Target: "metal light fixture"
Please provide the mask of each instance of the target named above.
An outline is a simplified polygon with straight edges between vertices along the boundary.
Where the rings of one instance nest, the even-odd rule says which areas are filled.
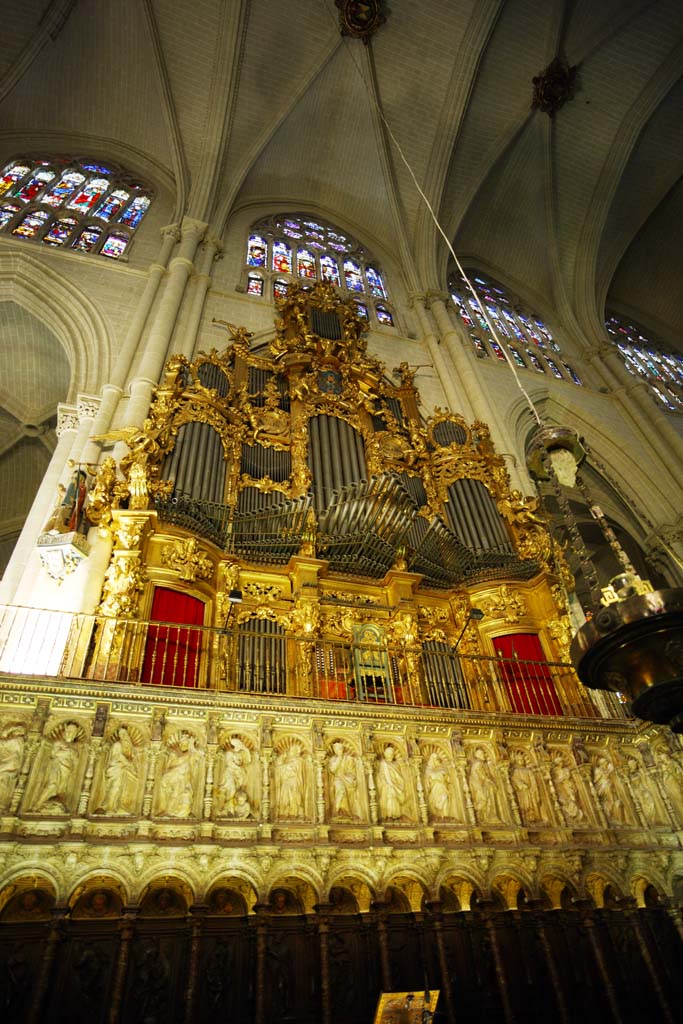
[[[458,637],[454,648],[454,652],[457,651],[460,642],[468,626],[471,621],[480,621],[485,617],[485,613],[481,609],[474,607],[470,608],[468,616]]]
[[[232,604],[239,604],[243,602],[243,595],[241,590],[237,589],[231,589],[228,594],[228,601]]]
[[[562,428],[543,427],[534,437],[527,461],[532,476],[537,480],[550,481],[591,594],[591,605],[586,623],[577,631],[570,648],[572,660],[580,679],[588,687],[622,693],[628,697],[633,714],[645,720],[669,725],[674,732],[683,732],[683,588],[656,590],[636,573],[600,508],[592,502],[583,482],[569,464],[573,460],[577,471],[586,451],[575,432]],[[587,501],[592,514],[623,569],[602,588],[563,489],[575,482]]]

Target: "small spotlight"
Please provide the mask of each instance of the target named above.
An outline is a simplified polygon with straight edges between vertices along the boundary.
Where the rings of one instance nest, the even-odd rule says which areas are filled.
[[[237,604],[242,603],[243,599],[243,595],[241,590],[237,589],[231,589],[228,595],[228,601],[232,604]]]
[[[478,621],[482,620],[485,616],[484,611],[478,608],[474,607],[470,609],[469,616],[470,620]]]

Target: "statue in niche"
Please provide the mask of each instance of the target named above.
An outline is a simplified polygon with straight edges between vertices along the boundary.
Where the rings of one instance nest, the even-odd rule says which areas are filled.
[[[305,818],[308,804],[308,766],[301,743],[295,739],[280,749],[276,759],[274,771],[275,791],[275,807],[279,818],[285,820]]]
[[[171,976],[169,961],[157,944],[151,941],[142,949],[134,969],[133,979],[130,992],[131,1004],[137,1011],[136,1020],[150,1024],[159,1020],[167,1011]]]
[[[611,761],[606,756],[602,755],[597,757],[593,770],[593,781],[596,793],[609,823],[618,825],[627,823],[628,818],[625,804],[619,789],[615,768]]]
[[[136,813],[140,778],[140,753],[138,749],[142,739],[138,731],[122,724],[112,733],[110,745],[107,755],[101,785],[102,795],[94,812],[114,815],[121,814],[129,815]]]
[[[450,776],[448,763],[442,752],[434,749],[429,755],[424,769],[424,789],[428,808],[431,819],[442,820],[452,817],[451,810]]]
[[[201,755],[196,746],[196,737],[185,729],[171,735],[167,741],[167,752],[164,766],[159,783],[156,813],[160,816],[183,818],[191,817],[194,809],[195,795],[200,791]]]
[[[552,763],[551,776],[559,803],[567,821],[571,824],[583,821],[585,816],[580,806],[578,790],[573,778],[569,761],[565,754],[560,750],[554,750],[551,755]]]
[[[408,795],[406,783],[400,762],[397,758],[397,751],[393,744],[389,743],[382,752],[377,770],[377,787],[380,818],[384,820],[397,820],[405,817]]]
[[[9,806],[23,760],[26,730],[24,725],[20,723],[11,723],[3,727],[0,731],[0,813],[4,812]]]
[[[660,771],[663,785],[669,800],[680,823],[683,823],[683,767],[668,753],[664,750],[659,750],[655,755],[656,763]]]
[[[32,810],[60,814],[69,812],[69,792],[74,774],[80,758],[80,747],[79,742],[82,736],[82,729],[76,722],[68,721],[53,729],[51,750],[43,771],[43,776],[37,788]]]
[[[250,817],[252,813],[251,784],[249,769],[252,763],[252,752],[239,736],[232,735],[221,739],[221,744],[223,748],[219,757],[219,769],[217,782],[215,788],[215,811],[218,816],[223,815],[243,819]]]
[[[669,819],[661,797],[657,791],[655,782],[641,764],[636,757],[630,756],[627,761],[627,768],[628,776],[633,792],[638,800],[647,824],[653,826],[669,824]]]
[[[357,758],[347,748],[342,740],[337,739],[332,742],[332,752],[328,760],[328,770],[330,778],[330,793],[332,814],[337,817],[358,819],[360,816],[358,786],[358,767]]]
[[[502,817],[497,779],[491,766],[487,752],[483,747],[478,747],[474,750],[469,772],[469,783],[473,804],[478,822],[502,822]]]
[[[13,897],[2,912],[2,922],[45,920],[50,916],[50,912],[54,904],[54,897],[44,890],[34,888],[23,890]]]
[[[524,824],[535,824],[543,820],[540,789],[536,775],[529,763],[528,754],[523,750],[518,749],[511,752],[513,765],[510,775],[511,782],[516,795],[521,817]]]

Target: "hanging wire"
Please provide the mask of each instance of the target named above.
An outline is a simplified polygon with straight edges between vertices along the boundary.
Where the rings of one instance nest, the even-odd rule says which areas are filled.
[[[512,373],[518,388],[524,397],[538,426],[543,428],[544,422],[537,408],[523,384],[518,374],[517,369],[504,344],[498,334],[475,287],[467,275],[459,260],[451,242],[441,225],[431,204],[420,184],[380,105],[379,100],[366,77],[365,71],[356,59],[352,47],[353,39],[344,38],[346,49],[363,83],[377,114],[386,130],[410,176],[417,191],[425,205],[436,228],[443,239],[451,255],[462,278],[477,304],[492,335],[498,344]],[[337,20],[330,7],[327,8],[337,26]]]

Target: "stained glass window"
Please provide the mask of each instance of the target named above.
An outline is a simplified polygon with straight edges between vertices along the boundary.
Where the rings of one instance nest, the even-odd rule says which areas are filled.
[[[76,195],[67,205],[67,209],[75,210],[85,213],[89,212],[107,190],[109,186],[108,180],[103,178],[93,178]]]
[[[664,344],[659,344],[658,340],[644,328],[636,323],[613,314],[609,314],[605,322],[607,331],[622,359],[627,370],[633,375],[638,375],[646,380],[656,398],[670,411],[683,411],[683,358],[678,353],[666,352]]]
[[[340,287],[340,276],[337,261],[327,254],[320,257],[321,276],[323,280],[328,281]]]
[[[272,269],[279,273],[292,273],[292,259],[290,246],[282,240],[276,240],[273,242],[272,255]]]
[[[117,189],[112,192],[97,209],[96,216],[103,221],[112,220],[117,216],[128,201],[130,197],[128,192],[121,189]]]
[[[485,346],[481,340],[477,335],[471,334],[470,337],[473,343],[475,349],[478,356],[483,357],[488,357],[489,354]]]
[[[364,291],[360,265],[352,260],[348,259],[343,262],[343,267],[346,287],[350,290],[357,291]]]
[[[82,230],[71,247],[78,251],[86,253],[90,252],[98,242],[102,229],[94,226]]]
[[[369,318],[368,308],[365,304],[360,302],[356,302],[357,313],[359,317],[367,321]]]
[[[273,284],[273,293],[275,298],[282,298],[287,295],[288,282],[281,280],[275,280]]]
[[[264,283],[263,278],[256,274],[252,273],[248,275],[247,293],[252,295],[263,296]]]
[[[63,218],[54,222],[51,226],[49,230],[43,238],[44,243],[54,246],[62,246],[70,234],[77,225],[78,222],[72,218]]]
[[[371,295],[387,299],[387,296],[382,277],[374,266],[366,266],[366,277]]]
[[[45,224],[49,217],[47,212],[38,210],[34,210],[26,214],[17,226],[13,229],[12,234],[22,238],[34,238],[39,232]]]
[[[0,229],[4,228],[20,209],[20,207],[12,204],[4,204],[0,209]]]
[[[22,178],[29,172],[30,167],[23,164],[16,164],[5,171],[4,175],[0,179],[0,197],[7,192]]]
[[[78,172],[73,171],[65,173],[43,198],[41,201],[51,206],[59,207],[72,196],[76,188],[80,186],[85,181],[85,176]]]
[[[382,273],[376,262],[368,259],[365,250],[356,240],[333,226],[304,215],[288,214],[271,216],[253,225],[248,239],[244,278],[247,293],[257,294],[249,289],[249,270],[253,267],[264,268],[263,294],[272,289],[273,296],[278,297],[291,279],[322,280],[344,291],[364,294],[374,300],[362,303],[368,321],[374,320],[385,325],[393,324],[393,314],[385,307],[375,306],[374,299],[388,299],[388,294]],[[292,239],[300,240],[299,245],[293,247]],[[282,274],[290,279],[281,282]]]
[[[311,251],[306,249],[299,249],[297,253],[297,271],[299,276],[304,278],[313,279],[316,277],[315,257]]]
[[[151,201],[150,197],[146,195],[141,195],[134,198],[130,205],[120,218],[120,223],[132,229],[136,229],[150,205]]]
[[[476,287],[478,297],[483,304],[487,317],[500,341],[491,338],[491,331],[479,304],[464,280],[454,272],[449,275],[449,291],[459,316],[468,327],[473,341],[476,337],[482,345],[481,349],[475,344],[478,352],[486,351],[486,340],[499,361],[505,361],[505,354],[499,342],[510,338],[515,344],[508,344],[508,350],[514,363],[521,368],[528,368],[540,373],[546,373],[548,369],[559,379],[570,381],[577,385],[583,384],[580,378],[564,360],[555,361],[547,358],[546,353],[549,348],[559,353],[561,349],[544,322],[534,315],[520,310],[518,300],[509,294],[497,283],[481,274],[469,277]]]
[[[32,176],[14,193],[15,197],[25,202],[32,202],[52,180],[55,176],[55,172],[50,170],[40,170]]]
[[[116,259],[120,258],[123,254],[129,242],[129,236],[116,233],[110,233],[107,237],[100,250],[101,255]]]
[[[0,195],[10,192],[17,201],[31,205],[26,215],[14,229],[9,226],[20,207],[7,204],[0,208],[0,231],[8,230],[18,238],[42,241],[53,247],[62,247],[71,236],[77,236],[72,248],[116,259],[127,253],[134,232],[151,203],[151,196],[144,186],[121,171],[94,162],[76,161],[60,157],[52,159],[15,160],[6,166],[0,177]],[[116,231],[105,235],[90,222],[93,215],[100,221],[117,221]]]
[[[267,243],[265,239],[258,235],[251,235],[248,240],[247,257],[246,261],[248,266],[264,267],[266,265]]]

